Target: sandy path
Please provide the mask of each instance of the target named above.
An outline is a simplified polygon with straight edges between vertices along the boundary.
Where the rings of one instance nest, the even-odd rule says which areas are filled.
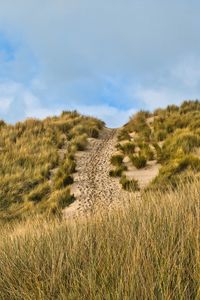
[[[79,216],[110,209],[126,205],[130,201],[139,200],[141,196],[140,192],[132,193],[123,190],[118,178],[109,177],[109,171],[112,167],[110,163],[110,158],[116,151],[115,145],[117,144],[117,129],[113,129],[105,128],[101,133],[99,139],[89,139],[89,145],[87,150],[76,154],[77,167],[77,171],[74,175],[74,183],[71,189],[72,194],[74,194],[76,201],[68,207],[64,209],[63,213],[66,218]],[[136,179],[141,189],[144,189],[157,175],[159,171],[160,165],[155,161],[148,162],[147,166],[140,170],[136,169],[129,160],[126,164],[129,170],[125,173],[129,179]]]
[[[110,161],[111,156],[116,150],[115,146],[117,142],[117,130],[113,129],[105,128],[102,132],[99,139],[89,139],[89,145],[88,150],[77,154],[77,171],[74,175],[74,179],[75,181],[72,187],[72,192],[76,198],[75,202],[64,210],[64,214],[66,217],[98,211],[112,206],[114,202],[124,201],[122,199],[128,198],[128,193],[122,190],[119,180],[109,176],[109,169],[111,168]]]

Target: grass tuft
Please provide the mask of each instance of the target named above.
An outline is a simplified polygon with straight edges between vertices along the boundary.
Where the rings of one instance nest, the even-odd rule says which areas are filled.
[[[134,192],[139,191],[139,186],[137,180],[133,179],[129,180],[125,175],[123,175],[120,180],[120,182],[124,190],[131,192]]]
[[[115,154],[117,155],[113,155],[111,158],[111,164],[115,166],[120,167],[122,165],[123,161],[123,155],[119,154]]]
[[[130,158],[133,165],[138,169],[144,168],[146,166],[147,162],[146,158],[144,156],[140,155],[138,156],[131,156]]]

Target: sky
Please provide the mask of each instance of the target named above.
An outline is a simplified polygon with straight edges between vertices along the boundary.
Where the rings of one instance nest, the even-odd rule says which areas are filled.
[[[76,109],[83,114],[92,115],[102,119],[111,127],[118,127],[125,123],[131,115],[140,109],[151,110],[174,103],[178,104],[187,99],[199,99],[200,91],[200,0],[100,0],[0,0],[0,118],[12,123],[30,117],[44,118],[50,115],[58,115],[64,110],[72,110]]]

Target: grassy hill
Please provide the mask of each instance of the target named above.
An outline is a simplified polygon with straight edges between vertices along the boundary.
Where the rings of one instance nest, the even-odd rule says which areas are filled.
[[[200,298],[200,254],[199,250],[200,240],[200,220],[199,216],[200,194],[200,101],[186,101],[179,107],[173,105],[163,109],[159,109],[151,113],[142,111],[133,116],[125,126],[118,130],[118,139],[115,131],[104,127],[104,123],[94,118],[82,116],[76,112],[63,112],[61,116],[49,118],[42,121],[31,119],[12,125],[0,122],[0,299],[25,300],[40,299],[99,300],[176,299],[194,300]],[[90,137],[97,138],[102,130],[99,140],[92,139],[93,157],[89,150],[82,153],[82,160],[87,153],[87,169],[83,167],[81,177],[86,181],[85,170],[98,171],[90,174],[92,187],[90,195],[94,196],[93,189],[109,187],[111,195],[117,184],[121,190],[117,177],[126,191],[139,191],[140,187],[136,178],[127,178],[128,167],[134,168],[136,174],[138,170],[145,170],[153,161],[160,171],[150,184],[139,193],[125,193],[127,198],[121,197],[117,190],[118,201],[120,205],[109,210],[108,200],[101,202],[105,207],[104,211],[74,219],[61,218],[62,210],[75,200],[70,190],[79,162],[76,153],[86,149]],[[110,159],[114,169],[109,170]],[[110,179],[113,184],[103,184]],[[99,181],[100,175],[106,180]]]
[[[129,121],[121,130],[118,137],[119,142],[116,146],[119,152],[111,159],[119,161],[114,163],[118,167],[112,172],[116,175],[122,176],[121,181],[124,188],[128,188],[137,189],[137,183],[133,178],[130,182],[123,173],[127,169],[123,163],[124,158],[128,157],[134,166],[138,169],[145,168],[149,161],[156,160],[161,166],[158,176],[154,179],[149,188],[153,189],[164,189],[170,186],[176,187],[179,181],[187,180],[195,173],[198,177],[200,173],[200,101],[184,101],[180,107],[173,105],[169,106],[165,109],[156,109],[153,113],[141,111],[134,115]]]
[[[60,213],[62,209],[74,201],[74,197],[69,188],[73,182],[73,174],[76,170],[76,163],[75,155],[77,151],[82,151],[87,147],[88,137],[98,138],[100,132],[104,126],[103,122],[94,118],[83,116],[75,112],[64,112],[58,117],[49,117],[42,121],[34,119],[30,119],[13,125],[6,124],[1,120],[0,125],[0,220],[6,220],[41,213],[48,215]],[[160,166],[159,173],[145,189],[164,190],[170,186],[175,188],[180,181],[189,180],[192,175],[200,176],[200,101],[184,101],[180,107],[173,105],[169,106],[165,109],[157,109],[153,113],[141,111],[130,118],[129,122],[119,129],[117,149],[117,153],[112,156],[111,161],[113,168],[110,172],[111,177],[119,177],[123,188],[129,191],[138,191],[140,187],[135,177],[127,178],[126,173],[129,169],[124,162],[127,158],[135,169],[145,169],[149,162],[153,161]]]
[[[8,125],[1,121],[0,126],[0,219],[7,219],[22,216],[39,212],[47,214],[55,213],[71,203],[74,199],[70,192],[70,186],[73,182],[73,174],[76,168],[75,154],[77,150],[84,150],[87,145],[87,137],[93,137],[97,138],[100,131],[104,125],[102,122],[94,118],[82,116],[75,111],[73,112],[63,112],[60,117],[56,117],[48,118],[42,121],[34,119],[30,119],[13,125]]]

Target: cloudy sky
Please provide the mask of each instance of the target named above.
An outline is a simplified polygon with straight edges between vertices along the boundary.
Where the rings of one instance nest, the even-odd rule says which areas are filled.
[[[90,0],[0,0],[0,118],[12,123],[30,116],[42,118],[48,115],[59,114],[62,110],[77,109],[82,113],[95,115],[105,120],[109,126],[118,126],[124,123],[133,112],[139,109],[152,109],[172,103],[179,103],[185,99],[195,99],[200,98],[200,1],[193,0]]]

